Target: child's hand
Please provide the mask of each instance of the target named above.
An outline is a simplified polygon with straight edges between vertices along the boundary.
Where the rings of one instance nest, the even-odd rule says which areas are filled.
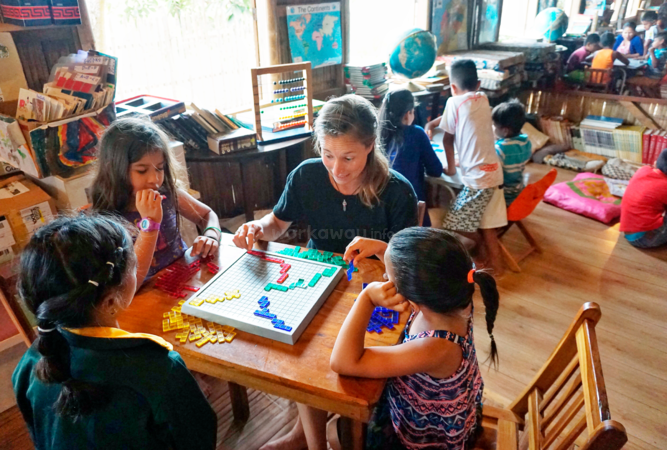
[[[369,284],[364,291],[373,305],[376,306],[388,308],[396,311],[403,312],[409,307],[409,304],[405,298],[400,293],[399,295],[393,282],[387,281],[389,282],[374,282]]]
[[[233,238],[233,242],[237,247],[246,249],[247,250],[252,250],[254,243],[260,240],[263,235],[263,227],[256,221],[249,222],[239,227]]]
[[[199,255],[203,258],[205,258],[216,254],[219,247],[219,242],[211,237],[205,236],[198,236],[195,240],[192,247],[191,256],[197,256]]]
[[[432,139],[433,137],[433,129],[435,128],[431,123],[427,123],[425,126],[424,130],[426,133],[429,139]]]
[[[148,218],[157,223],[161,223],[163,215],[162,202],[163,200],[162,196],[157,190],[147,189],[136,192],[135,205],[142,219]]]
[[[387,248],[388,244],[379,240],[360,237],[355,237],[351,243],[346,248],[343,258],[348,264],[351,260],[355,266],[361,261],[366,258],[375,255],[382,259]]]

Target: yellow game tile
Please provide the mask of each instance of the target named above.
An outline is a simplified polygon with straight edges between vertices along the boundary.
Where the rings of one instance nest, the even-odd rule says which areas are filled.
[[[198,339],[196,336],[196,333],[191,333],[189,336],[189,341],[191,342],[201,338],[201,334]]]
[[[209,331],[211,335],[215,335],[217,332],[215,328],[210,326]]]
[[[205,331],[201,331],[202,336],[207,337],[211,335],[208,331],[204,330]]]
[[[181,306],[184,304],[185,304],[185,300],[182,300],[178,302],[178,305]]]
[[[218,338],[215,336],[210,336],[209,338],[209,342],[214,343],[216,343]]]
[[[210,337],[205,337],[196,342],[196,346],[200,348],[201,347],[210,341]]]
[[[197,331],[197,327],[193,324],[190,324],[190,330],[193,334],[194,333]]]
[[[214,304],[217,302],[217,299],[213,298],[207,298],[205,301],[209,303]]]
[[[187,335],[182,335],[182,336],[179,340],[180,343],[182,344],[186,343],[187,339]]]
[[[176,306],[172,308],[172,311],[180,313],[181,312],[181,308],[180,306]]]
[[[236,335],[236,333],[234,332],[229,332],[225,337],[226,342],[227,342],[231,343],[234,338]]]
[[[190,301],[189,304],[196,307],[200,307],[204,302],[204,300],[197,298],[197,299]]]
[[[164,314],[163,312],[163,318],[168,318],[169,316],[169,312],[165,312]]]
[[[235,328],[227,325],[222,325],[221,327],[224,331],[229,332],[231,332],[235,330]]]
[[[198,331],[198,333],[197,331],[194,335],[196,339],[201,339],[202,337],[202,333]]]

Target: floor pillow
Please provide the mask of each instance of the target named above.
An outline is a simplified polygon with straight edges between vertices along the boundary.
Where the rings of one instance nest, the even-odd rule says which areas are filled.
[[[544,197],[544,201],[561,208],[608,224],[618,218],[621,213],[621,199],[613,196],[603,176],[590,173],[580,173],[572,181],[564,182],[553,185],[548,189]]]

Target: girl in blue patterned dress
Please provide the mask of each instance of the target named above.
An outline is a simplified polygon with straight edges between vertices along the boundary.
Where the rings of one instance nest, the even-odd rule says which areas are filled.
[[[115,121],[105,132],[101,140],[97,163],[98,171],[92,190],[93,208],[98,211],[117,213],[136,225],[143,224],[134,245],[137,258],[137,286],[140,287],[143,281],[183,256],[187,247],[182,239],[179,228],[179,219],[181,215],[196,224],[203,233],[194,240],[191,255],[204,257],[217,253],[221,232],[217,215],[211,208],[195,199],[184,190],[178,188],[173,157],[170,150],[168,137],[158,126],[147,120],[132,118]]]
[[[331,368],[342,375],[375,378],[389,378],[385,390],[368,426],[367,449],[435,449],[462,450],[472,448],[481,428],[483,383],[478,364],[473,338],[473,298],[475,283],[479,285],[486,311],[487,330],[491,337],[490,359],[497,363],[497,350],[492,333],[499,302],[495,280],[488,274],[474,270],[472,260],[459,240],[447,231],[430,228],[413,227],[398,232],[388,245],[380,241],[358,238],[350,244],[345,255],[347,260],[354,259],[356,264],[362,258],[375,255],[384,260],[388,282],[371,283],[361,292],[339,333],[331,357]],[[364,339],[371,314],[376,306],[402,311],[412,307],[402,343],[392,347],[364,347]]]

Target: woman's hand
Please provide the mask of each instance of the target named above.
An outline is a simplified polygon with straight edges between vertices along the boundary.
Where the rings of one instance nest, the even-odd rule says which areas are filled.
[[[383,241],[360,237],[355,237],[351,243],[347,246],[343,257],[346,262],[352,262],[355,266],[364,259],[376,255],[382,260],[383,260],[388,244]]]
[[[401,312],[405,311],[409,306],[409,304],[405,298],[400,293],[399,295],[393,282],[387,281],[389,282],[376,282],[370,283],[362,293],[367,295],[372,304],[375,306],[387,308]]]
[[[157,223],[161,223],[163,215],[163,210],[162,205],[163,197],[158,191],[149,189],[139,191],[136,193],[135,204],[137,210],[142,218],[143,219],[148,218]]]
[[[203,259],[204,258],[215,255],[219,247],[219,242],[215,239],[211,237],[203,235],[199,235],[195,240],[192,247],[191,256],[196,256],[200,255]]]
[[[243,248],[251,251],[255,243],[263,237],[263,228],[258,221],[253,221],[241,225],[235,234],[233,240],[234,245],[240,248]]]

